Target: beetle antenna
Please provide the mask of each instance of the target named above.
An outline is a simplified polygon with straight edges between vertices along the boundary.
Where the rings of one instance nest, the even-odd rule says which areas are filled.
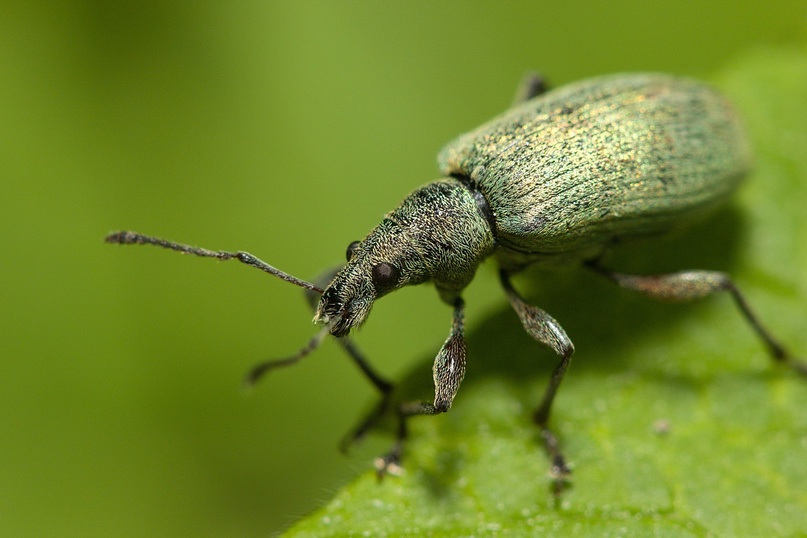
[[[106,236],[105,241],[109,243],[120,244],[149,244],[176,251],[185,254],[191,254],[203,257],[216,258],[220,260],[235,259],[300,287],[322,294],[324,290],[316,285],[300,279],[282,271],[270,265],[251,254],[243,251],[232,252],[224,251],[216,251],[174,242],[130,231],[117,231]]]

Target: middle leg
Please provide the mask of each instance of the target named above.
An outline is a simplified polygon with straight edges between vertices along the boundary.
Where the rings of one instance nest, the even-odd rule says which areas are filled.
[[[508,272],[501,270],[500,277],[502,285],[513,308],[521,321],[524,328],[528,334],[536,340],[549,347],[562,358],[555,369],[539,406],[534,414],[534,422],[539,426],[544,444],[551,461],[551,474],[559,481],[563,481],[571,472],[559,447],[558,440],[548,425],[552,406],[559,387],[570,364],[574,348],[573,344],[560,324],[546,312],[541,309],[526,303],[513,287]]]

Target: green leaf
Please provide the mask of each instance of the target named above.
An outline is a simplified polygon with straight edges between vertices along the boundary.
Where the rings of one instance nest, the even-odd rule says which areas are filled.
[[[504,305],[471,331],[468,338],[468,373],[450,414],[412,419],[402,475],[378,481],[370,468],[336,494],[328,504],[288,530],[286,537],[327,536],[805,536],[807,515],[807,381],[786,368],[774,365],[727,295],[691,304],[664,305],[622,290],[577,269],[570,273],[525,275],[516,285],[529,290],[529,299],[561,321],[578,349],[555,404],[552,422],[574,471],[570,488],[557,498],[552,495],[547,459],[530,418],[557,358],[525,336],[515,315]],[[674,239],[631,247],[609,258],[610,266],[644,272],[697,268],[727,270],[774,333],[797,353],[807,354],[807,211],[807,58],[804,54],[768,51],[742,58],[715,80],[743,112],[756,149],[756,168],[731,206],[700,226]],[[431,398],[430,358],[425,358],[401,386],[407,397]]]

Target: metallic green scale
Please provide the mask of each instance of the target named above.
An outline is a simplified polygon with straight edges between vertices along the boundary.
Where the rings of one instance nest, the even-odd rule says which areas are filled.
[[[736,114],[726,100],[707,85],[694,81],[653,74],[602,76],[566,86],[529,100],[448,144],[439,155],[440,170],[446,175],[468,177],[486,199],[495,218],[499,262],[510,268],[550,257],[584,259],[594,255],[614,238],[668,231],[686,223],[731,193],[749,167],[750,153]]]

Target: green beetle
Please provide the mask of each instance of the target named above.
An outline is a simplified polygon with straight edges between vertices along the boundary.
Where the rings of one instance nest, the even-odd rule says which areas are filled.
[[[260,364],[247,377],[251,383],[272,368],[296,362],[316,348],[328,333],[336,337],[383,395],[381,405],[358,426],[349,439],[360,439],[390,407],[391,384],[376,374],[346,336],[365,321],[376,299],[404,286],[431,281],[454,312],[450,333],[434,361],[435,401],[399,403],[394,409],[399,419],[398,439],[392,449],[376,462],[380,475],[399,465],[408,416],[448,412],[464,376],[466,359],[462,291],[472,280],[479,264],[490,256],[498,262],[503,289],[527,332],[561,357],[534,417],[550,456],[552,474],[561,481],[571,472],[548,425],[552,403],[575,348],[561,325],[544,311],[525,302],[511,284],[511,275],[531,264],[581,263],[623,287],[665,300],[692,300],[721,291],[730,291],[742,312],[775,359],[807,375],[807,366],[793,357],[762,326],[731,279],[724,273],[697,270],[660,275],[639,276],[615,272],[598,264],[602,253],[616,241],[680,229],[726,200],[750,167],[750,150],[738,117],[724,97],[701,82],[658,74],[621,74],[590,79],[545,93],[539,77],[528,76],[520,88],[515,106],[500,116],[449,143],[438,156],[443,178],[418,188],[362,240],[349,245],[346,263],[323,289],[285,273],[244,252],[211,251],[131,232],[115,232],[106,241],[123,244],[146,243],[207,257],[234,258],[320,294],[314,320],[325,327],[294,357]]]

